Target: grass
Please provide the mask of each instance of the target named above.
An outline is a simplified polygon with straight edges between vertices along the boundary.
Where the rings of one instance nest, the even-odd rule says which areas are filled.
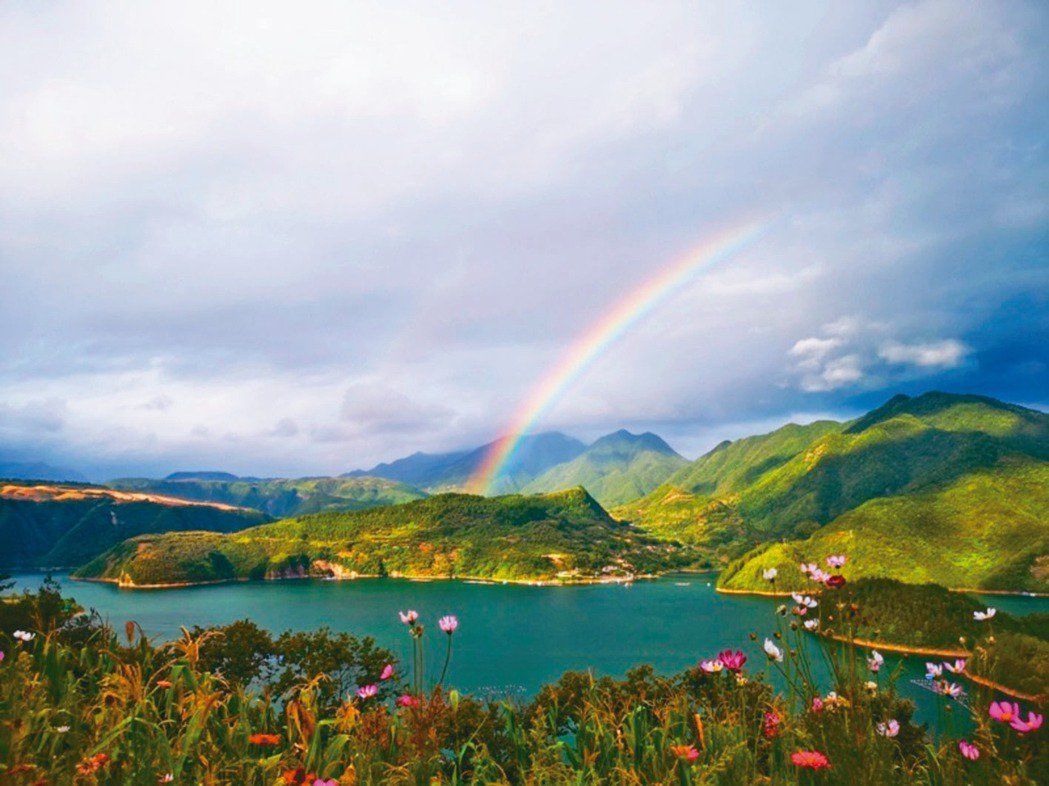
[[[979,750],[976,761],[962,756],[956,736],[932,737],[912,720],[913,707],[897,695],[892,674],[869,674],[865,662],[851,647],[822,650],[834,684],[819,686],[811,678],[814,666],[795,626],[773,616],[768,641],[779,657],[711,672],[713,660],[668,677],[639,666],[621,680],[569,672],[526,702],[491,702],[462,694],[398,664],[362,640],[323,632],[272,637],[245,622],[217,629],[191,631],[172,644],[155,645],[131,622],[120,635],[91,618],[80,617],[48,591],[16,601],[20,628],[36,633],[28,643],[14,639],[9,615],[0,630],[0,781],[15,786],[50,783],[153,785],[161,782],[263,786],[275,784],[566,784],[779,784],[849,783],[857,786],[1035,784],[1049,766],[1045,730],[1021,733],[988,717],[990,695],[976,687],[970,697],[973,727],[965,738]],[[774,669],[790,688],[776,694],[765,677]],[[942,696],[943,714],[965,713],[963,704]],[[450,654],[454,637],[436,631],[441,648]],[[896,735],[879,734],[879,725],[895,721]],[[380,669],[385,660],[393,667],[385,680]],[[806,762],[827,766],[819,770],[799,766]]]

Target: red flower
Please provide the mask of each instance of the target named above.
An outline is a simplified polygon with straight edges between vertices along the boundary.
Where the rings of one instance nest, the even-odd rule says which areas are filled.
[[[832,588],[840,588],[846,584],[846,580],[841,574],[836,574],[828,577],[825,582],[825,586]]]
[[[300,767],[286,772],[282,776],[283,781],[290,786],[300,786],[304,784],[312,784],[316,779],[316,773],[307,773],[304,768]]]
[[[156,685],[158,688],[167,689],[172,687],[173,683],[170,681],[161,679],[156,681]]]
[[[808,751],[802,750],[791,753],[791,760],[794,765],[800,768],[816,770],[827,769],[831,767],[830,763],[826,756],[821,752],[814,750]]]
[[[670,750],[676,757],[685,761],[692,762],[699,758],[699,752],[694,746],[688,745],[677,745],[671,746]]]
[[[776,712],[766,712],[764,716],[763,731],[764,736],[768,739],[773,739],[779,735],[782,719]]]
[[[249,744],[265,747],[274,747],[280,743],[280,736],[276,734],[257,733],[249,736]]]
[[[99,753],[89,758],[82,760],[77,766],[77,771],[79,774],[86,775],[92,774],[109,764],[110,758],[106,753]]]
[[[730,650],[725,650],[718,654],[718,659],[726,669],[735,672],[741,671],[748,657],[743,652],[738,650],[734,652]]]

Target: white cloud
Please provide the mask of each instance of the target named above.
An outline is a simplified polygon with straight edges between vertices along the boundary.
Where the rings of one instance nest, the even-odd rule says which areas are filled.
[[[887,343],[879,349],[878,356],[888,362],[898,364],[909,364],[923,368],[942,368],[947,369],[959,367],[972,349],[960,341],[953,339],[925,343],[906,344],[895,342]]]

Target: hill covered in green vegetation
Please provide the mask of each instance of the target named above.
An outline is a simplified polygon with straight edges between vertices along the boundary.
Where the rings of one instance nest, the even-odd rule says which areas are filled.
[[[126,539],[142,534],[192,530],[231,532],[265,522],[268,517],[256,511],[222,505],[195,503],[160,496],[116,491],[91,485],[30,483],[3,481],[0,487],[0,564],[11,566],[40,567],[70,567],[79,565]]]
[[[725,562],[755,551],[732,564],[721,575],[722,588],[762,590],[761,569],[769,566],[795,570],[801,555],[812,561],[831,553],[850,553],[857,574],[987,589],[1045,590],[1048,580],[1049,504],[1046,479],[1049,472],[1049,415],[982,397],[932,393],[913,398],[898,396],[859,419],[842,425],[824,421],[802,426],[789,425],[770,434],[724,444],[679,471],[648,496],[613,510],[614,514],[661,537],[696,544]]]
[[[653,433],[633,434],[623,429],[600,438],[574,459],[551,468],[524,487],[523,493],[549,492],[581,485],[603,505],[618,505],[647,494],[688,462],[678,454],[663,440]]]
[[[444,494],[409,503],[354,512],[323,513],[280,521],[229,535],[196,532],[136,538],[115,547],[78,571],[77,577],[119,581],[127,585],[165,585],[229,580],[316,576],[395,575],[413,577],[465,577],[520,581],[581,581],[657,573],[683,566],[688,558],[687,552],[612,519],[583,488],[535,496],[512,495],[490,498],[461,494]]]
[[[197,501],[214,502],[255,509],[277,518],[308,514],[328,510],[357,510],[406,502],[425,497],[426,493],[404,483],[383,478],[366,476],[337,478],[321,477],[290,479],[241,478],[227,473],[197,473],[179,472],[162,479],[124,478],[114,480],[107,484],[114,488],[149,493],[169,495]]]

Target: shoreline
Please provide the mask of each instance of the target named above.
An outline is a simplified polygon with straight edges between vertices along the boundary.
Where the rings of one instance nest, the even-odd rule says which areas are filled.
[[[628,577],[604,577],[565,579],[502,579],[479,576],[459,576],[387,575],[358,574],[353,576],[322,576],[318,575],[286,576],[259,579],[241,578],[218,579],[205,581],[146,584],[124,583],[114,578],[82,577],[69,574],[67,578],[72,581],[115,585],[118,589],[131,590],[152,590],[181,589],[239,583],[292,581],[303,580],[330,581],[334,582],[381,579],[385,578],[423,583],[442,581],[457,581],[476,584],[551,587],[607,585],[615,584],[628,585],[636,581],[647,581],[661,579],[663,575],[640,574]]]
[[[956,650],[896,644],[865,639],[854,638],[823,632],[816,634],[820,638],[861,647],[905,655],[932,656],[944,658],[962,658],[967,660],[972,657],[972,652],[965,650]],[[1044,697],[1026,693],[965,670],[960,673],[961,677],[975,683],[1020,700],[1038,703],[1042,703]]]
[[[964,588],[946,587],[947,591],[954,593],[965,594],[1012,596],[1019,597],[1044,598],[1049,597],[1049,592],[1037,592],[1021,590],[997,590],[973,588]],[[715,587],[717,592],[725,594],[738,595],[750,595],[760,597],[788,597],[794,592],[809,594],[819,593],[819,589],[805,588],[795,590],[775,591],[769,591],[742,589]]]

